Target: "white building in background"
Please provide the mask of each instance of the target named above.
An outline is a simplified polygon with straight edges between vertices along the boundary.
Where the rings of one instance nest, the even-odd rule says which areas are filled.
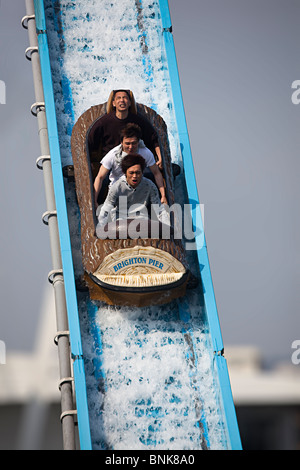
[[[227,359],[235,404],[238,406],[252,406],[256,405],[277,406],[291,406],[300,404],[300,367],[294,366],[292,363],[279,365],[274,369],[266,371],[262,369],[262,358],[258,348],[248,346],[225,347],[225,355]]]
[[[21,450],[25,449],[42,450],[62,450],[62,436],[60,418],[59,365],[57,349],[54,343],[56,331],[56,321],[53,290],[50,285],[46,291],[35,347],[33,353],[7,352],[5,365],[0,365],[0,450]],[[291,364],[271,371],[264,371],[261,366],[261,356],[256,348],[243,346],[242,347],[225,347],[225,355],[228,365],[233,395],[244,449],[267,450],[275,449],[279,450],[300,448],[300,368]]]
[[[56,332],[56,323],[53,288],[49,285],[46,290],[40,318],[40,323],[34,349],[32,353],[24,352],[6,352],[6,365],[0,365],[0,449],[15,450],[38,449],[62,449],[62,438],[60,418],[60,393],[58,388],[59,378],[59,365],[57,348],[54,343],[54,339]]]
[[[234,401],[236,407],[243,448],[255,450],[293,450],[300,449],[300,367],[292,364],[279,364],[272,370],[262,370],[262,358],[258,349],[254,347],[225,347],[225,355],[227,359]]]

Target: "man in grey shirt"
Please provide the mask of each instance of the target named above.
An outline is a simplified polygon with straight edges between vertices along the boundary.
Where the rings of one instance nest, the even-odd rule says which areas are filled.
[[[166,204],[167,200],[165,196],[165,189],[162,175],[155,161],[154,155],[152,153],[145,145],[141,138],[142,133],[140,127],[132,123],[128,123],[121,132],[120,136],[121,140],[121,144],[115,147],[107,153],[101,161],[101,165],[94,182],[95,198],[95,205],[98,206],[98,198],[103,184],[108,174],[109,174],[110,186],[116,182],[122,175],[121,162],[125,155],[130,154],[140,154],[145,160],[146,165],[151,171],[161,195],[161,202]]]
[[[161,203],[157,188],[153,182],[142,175],[146,165],[144,158],[138,154],[129,154],[123,158],[121,165],[124,175],[110,187],[107,197],[100,211],[98,218],[99,226],[104,226],[109,220],[115,208],[116,212],[115,219],[124,219],[137,218],[148,219],[148,209],[149,205],[155,205],[154,209],[159,220],[165,223],[169,223],[168,215],[164,207]]]

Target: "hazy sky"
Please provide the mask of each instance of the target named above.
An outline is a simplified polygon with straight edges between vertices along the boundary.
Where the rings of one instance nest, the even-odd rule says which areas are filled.
[[[226,353],[226,344],[253,344],[260,347],[267,362],[277,359],[290,360],[292,341],[300,338],[299,293],[299,187],[300,107],[291,102],[291,83],[300,78],[300,0],[169,0],[183,95],[200,199],[205,209],[205,230],[216,297]],[[1,296],[0,339],[6,342],[7,350],[31,349],[48,272],[52,269],[48,229],[41,223],[41,215],[46,210],[42,172],[36,169],[35,162],[40,153],[36,119],[31,116],[30,107],[34,100],[31,63],[25,59],[24,52],[28,44],[28,34],[19,24],[25,13],[25,2],[21,0],[2,0],[0,7],[0,79],[6,83],[6,104],[0,104],[2,170],[0,174],[1,208]]]
[[[300,107],[291,102],[291,83],[300,77],[299,39],[300,35],[300,0],[207,0],[183,2],[172,0],[174,35],[190,136],[200,199],[205,206],[205,228],[214,284],[226,353],[226,343],[255,344],[259,346],[268,360],[279,357],[290,358],[292,340],[300,337],[299,294],[299,193]]]

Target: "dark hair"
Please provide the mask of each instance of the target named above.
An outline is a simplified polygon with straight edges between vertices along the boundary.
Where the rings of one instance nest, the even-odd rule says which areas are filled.
[[[139,140],[141,139],[142,133],[141,129],[137,124],[131,123],[129,123],[121,130],[120,135],[121,141],[125,138],[135,137]]]
[[[121,168],[123,173],[126,174],[127,170],[131,167],[135,165],[140,165],[143,173],[146,166],[146,164],[145,160],[141,155],[137,154],[128,154],[122,159],[121,164]]]
[[[113,100],[117,92],[125,92],[128,96],[131,101],[130,90],[122,89],[116,89],[118,90],[113,90]]]

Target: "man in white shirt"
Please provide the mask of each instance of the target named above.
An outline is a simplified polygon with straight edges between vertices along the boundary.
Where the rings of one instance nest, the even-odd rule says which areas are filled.
[[[147,178],[143,177],[143,173],[146,163],[142,156],[138,154],[128,154],[123,159],[121,165],[123,176],[118,179],[110,188],[106,199],[101,208],[98,218],[99,223],[96,230],[97,235],[101,238],[103,237],[98,235],[101,233],[101,228],[107,224],[116,209],[115,220],[126,219],[149,219],[148,210],[151,205],[155,212],[151,211],[151,215],[155,214],[158,220],[169,225],[169,217],[167,212],[160,200],[157,188],[153,182]]]
[[[152,152],[148,149],[140,138],[141,134],[140,128],[136,124],[130,123],[121,131],[121,144],[109,151],[102,160],[100,168],[94,182],[95,198],[96,208],[98,204],[98,197],[104,181],[109,173],[110,187],[122,176],[121,162],[126,155],[137,154],[141,155],[145,159],[146,165],[152,172],[160,192],[161,199],[161,203],[167,204],[167,200],[165,194],[165,190],[162,175],[156,163]]]

